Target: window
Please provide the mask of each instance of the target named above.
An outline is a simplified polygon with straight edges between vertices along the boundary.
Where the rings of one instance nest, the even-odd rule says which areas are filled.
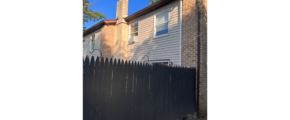
[[[129,39],[129,43],[136,42],[138,41],[138,22],[136,23],[134,23],[130,25],[129,30],[130,30],[129,33],[130,31]]]
[[[170,65],[173,63],[169,61],[171,60],[169,59],[165,59],[161,60],[148,60],[150,61],[146,60],[145,59],[144,64],[154,65],[158,64],[163,65]]]
[[[83,53],[85,50],[85,40],[83,38]]]
[[[90,51],[93,51],[95,42],[95,35],[93,35],[91,40],[90,43]]]
[[[169,14],[167,9],[166,11],[159,13],[156,15],[155,16],[155,37],[163,35],[167,35],[169,33],[168,30],[168,22],[169,24],[168,20]]]

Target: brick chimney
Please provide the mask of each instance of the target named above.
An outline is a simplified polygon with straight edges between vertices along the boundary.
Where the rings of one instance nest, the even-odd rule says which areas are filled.
[[[128,16],[128,0],[119,0],[117,3],[116,19],[117,19],[115,34],[115,38],[114,41],[115,45],[114,50],[114,57],[117,59],[122,59],[126,60],[127,59],[127,55],[128,39],[128,23],[123,19]]]
[[[126,21],[122,18],[124,18],[128,16],[128,0],[119,0],[117,3],[116,19],[118,20],[117,24],[121,22],[125,22]]]

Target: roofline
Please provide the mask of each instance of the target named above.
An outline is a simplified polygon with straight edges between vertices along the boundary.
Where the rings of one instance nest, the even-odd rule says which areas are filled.
[[[136,12],[125,18],[123,18],[127,21],[129,21],[139,17],[155,10],[174,1],[179,1],[177,0],[160,0],[156,2]],[[105,19],[107,20],[103,20],[91,27],[85,31],[83,32],[83,36],[85,36],[102,27],[103,25],[108,24],[116,24],[117,22],[117,20],[115,19]]]
[[[107,24],[107,25],[110,24],[116,24],[117,20],[115,19],[105,19],[107,20],[103,20],[91,27],[85,31],[83,32],[83,36],[85,36],[100,28],[104,25]]]
[[[138,11],[125,18],[123,18],[127,21],[129,21],[139,17],[155,10],[174,1],[178,1],[176,0],[162,0],[158,1]]]

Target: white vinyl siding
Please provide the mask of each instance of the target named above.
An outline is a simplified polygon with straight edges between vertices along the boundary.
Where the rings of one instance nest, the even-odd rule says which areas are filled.
[[[94,49],[100,49],[101,34],[101,30],[102,28],[99,29],[85,36],[84,37],[85,42],[84,43],[84,49],[83,56],[84,58],[88,55],[90,59],[93,55],[96,60],[97,55],[98,56],[100,56],[100,52],[98,50],[94,50],[94,51],[91,55],[90,51],[92,51]],[[92,42],[93,35],[95,35],[95,38]]]
[[[168,4],[168,5],[165,6],[147,14],[136,19],[129,21],[129,25],[132,23],[138,22],[138,42],[130,45],[128,45],[128,60],[139,61],[149,60],[146,56],[143,60],[142,58],[144,55],[148,55],[150,60],[170,59],[170,63],[171,62],[176,65],[180,65],[180,24],[179,1]],[[154,19],[155,15],[161,12],[168,10],[169,15],[168,18],[168,35],[163,36],[154,38],[155,31],[153,30],[155,29],[154,24],[155,24]]]

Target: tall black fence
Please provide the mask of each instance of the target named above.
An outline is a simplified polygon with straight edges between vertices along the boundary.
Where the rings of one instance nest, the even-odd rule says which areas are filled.
[[[195,68],[168,67],[168,66],[157,65],[151,66],[136,62],[115,60],[101,59],[97,58],[96,60],[92,57],[90,61],[88,57],[84,60],[83,73],[83,119],[86,120],[175,120],[185,115],[194,113],[195,109]]]

